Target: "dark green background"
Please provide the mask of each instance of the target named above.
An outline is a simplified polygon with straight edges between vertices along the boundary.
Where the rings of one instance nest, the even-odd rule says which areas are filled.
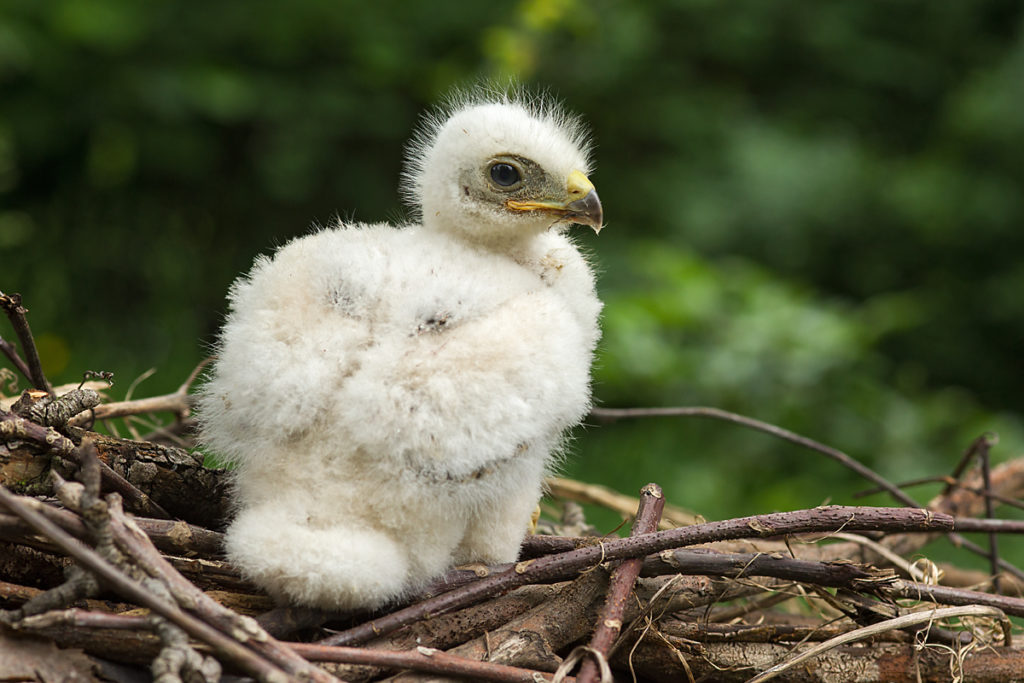
[[[116,372],[115,397],[148,367],[159,368],[137,396],[174,389],[206,352],[222,316],[227,285],[259,254],[335,217],[376,222],[403,216],[396,194],[403,144],[421,112],[457,85],[507,76],[550,90],[592,124],[607,229],[599,237],[578,233],[601,271],[605,334],[595,371],[595,396],[608,406],[704,404],[747,413],[840,447],[895,480],[948,472],[966,445],[984,430],[998,431],[997,460],[1021,454],[1024,439],[1021,351],[1024,344],[1024,6],[1014,0],[870,2],[750,1],[631,2],[566,0],[507,2],[140,2],[136,0],[6,0],[0,11],[0,289],[23,292],[48,370],[57,381],[73,381],[87,368]],[[671,501],[717,517],[848,501],[861,482],[824,458],[734,426],[700,421],[658,420],[580,430],[565,466],[567,474],[632,492],[651,479],[663,484]]]

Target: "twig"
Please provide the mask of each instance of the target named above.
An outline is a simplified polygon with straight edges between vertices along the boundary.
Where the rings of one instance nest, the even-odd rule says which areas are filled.
[[[52,428],[43,427],[6,411],[0,410],[0,440],[10,440],[18,437],[31,441],[59,455],[67,458],[78,464],[82,462],[81,453],[72,441]],[[137,509],[146,511],[155,516],[169,518],[167,511],[102,461],[100,465],[103,479],[110,489],[120,494]]]
[[[905,581],[878,570],[872,570],[846,562],[816,562],[796,559],[779,555],[728,553],[721,553],[699,548],[661,552],[658,556],[646,558],[642,575],[653,576],[678,573],[730,577],[734,578],[764,576],[830,587],[841,587],[872,592],[891,598],[907,598],[954,605],[985,605],[997,608],[1010,616],[1024,616],[1024,599],[969,590]]]
[[[981,519],[962,517],[956,517],[954,520],[954,528],[959,531],[970,532],[984,532],[992,534],[1005,533],[1016,534],[1020,534],[1024,533],[1024,521],[1020,520],[990,519]]]
[[[32,383],[31,371],[23,359],[19,355],[15,346],[9,342],[0,337],[0,350],[11,362],[18,371],[27,379]]]
[[[12,625],[24,617],[37,615],[55,609],[60,609],[82,598],[95,597],[100,589],[95,576],[75,565],[65,568],[65,581],[59,585],[42,592],[32,597],[19,608],[10,612],[0,612],[0,620]]]
[[[54,396],[53,389],[43,372],[38,352],[29,324],[25,315],[28,311],[22,304],[21,294],[8,295],[0,291],[0,308],[3,308],[14,329],[24,353],[29,377],[35,387],[40,390]]]
[[[952,478],[945,474],[940,476],[927,476],[898,482],[894,484],[898,488],[903,489],[933,483],[944,483],[950,486],[954,486],[958,483]],[[886,491],[881,487],[876,486],[870,488],[861,490],[853,493],[851,498],[858,499]]]
[[[24,618],[17,626],[19,631],[47,629],[62,627],[102,629],[129,630],[148,630],[147,617],[139,615],[116,614],[73,608],[59,610],[53,610],[45,613]]]
[[[544,482],[551,496],[571,500],[582,503],[591,503],[607,508],[627,517],[633,515],[638,506],[639,500],[632,496],[625,495],[604,486],[558,477],[548,477]],[[700,516],[690,511],[666,502],[659,528],[666,529],[692,524],[703,520]]]
[[[893,566],[899,568],[913,580],[918,581],[923,579],[923,572],[907,560],[880,543],[859,534],[849,534],[841,532],[833,535],[835,538],[847,541],[869,548],[884,559]]]
[[[663,551],[644,560],[641,575],[647,577],[679,573],[732,578],[755,577],[770,577],[830,587],[848,587],[861,589],[894,581],[896,577],[892,570],[880,570],[848,562],[825,562],[797,559],[774,553],[722,553],[702,548],[689,548]]]
[[[636,408],[621,409],[593,408],[590,415],[605,422],[613,422],[621,419],[655,417],[701,417],[721,420],[766,433],[828,456],[872,482],[909,507],[920,507],[919,504],[897,487],[876,472],[839,450],[781,427],[739,414],[712,407],[696,406],[692,407]]]
[[[996,593],[1000,593],[1000,559],[998,549],[998,537],[996,531],[989,531],[988,535],[990,558],[990,570],[992,575],[993,589]],[[979,446],[978,451],[984,490],[986,494],[992,492],[992,482],[990,468],[990,447],[991,439],[984,439]],[[994,515],[994,501],[987,494],[984,500],[985,504],[985,519],[992,519]],[[1024,530],[1024,524],[1020,525]]]
[[[991,557],[990,553],[986,550],[957,533],[950,533],[947,538],[955,545],[983,557]],[[1024,582],[1024,571],[1005,560],[1001,558],[996,558],[997,572],[1000,569],[1009,573]],[[989,520],[972,520],[975,522],[981,523]],[[970,528],[965,528],[964,531],[970,531]],[[999,520],[990,520],[992,521],[1001,521]]]
[[[975,590],[982,590],[981,586],[991,586],[991,575],[986,571],[966,569],[953,565],[947,562],[937,564],[942,573],[942,584],[949,587],[964,588]],[[1018,596],[1024,595],[1024,582],[1020,582],[1017,578],[1009,574],[1004,573],[1001,577],[1001,595]]]
[[[413,651],[373,650],[353,647],[333,647],[314,644],[290,643],[289,647],[298,654],[311,661],[332,662],[407,669],[440,674],[456,675],[477,680],[496,681],[500,683],[534,683],[551,680],[550,676],[534,670],[473,660],[447,653],[441,650],[427,647],[418,647]],[[575,679],[564,679],[571,682]]]
[[[968,446],[960,460],[955,467],[951,475],[951,480],[943,491],[942,495],[948,495],[954,484],[961,476],[970,464],[979,454],[983,450],[987,451],[997,443],[997,437],[992,433],[986,432],[978,437]]]
[[[318,668],[311,666],[261,629],[254,619],[243,617],[220,605],[180,574],[163,558],[141,530],[119,510],[111,509],[111,529],[117,542],[149,575],[160,578],[168,587],[176,600],[189,606],[189,610],[222,632],[245,640],[249,647],[270,662],[291,674],[305,676],[311,680],[326,683],[337,679]]]
[[[874,483],[904,505],[914,508],[922,507],[917,501],[893,484],[866,466],[839,450],[772,424],[727,411],[711,407],[665,407],[661,408],[635,408],[621,409],[593,408],[590,415],[604,422],[612,422],[622,419],[656,417],[702,417],[723,420],[772,435],[826,455]],[[947,536],[952,543],[969,551],[984,557],[991,557],[991,553],[956,533],[951,533]],[[996,558],[998,567],[1024,580],[1024,572],[1004,560]]]
[[[872,587],[872,591],[889,598],[911,599],[921,601],[925,600],[939,604],[962,606],[979,605],[993,607],[1010,616],[1024,617],[1024,598],[1000,595],[972,590],[905,581],[898,579],[888,584]]]
[[[171,394],[132,400],[102,404],[95,407],[91,413],[82,413],[68,422],[72,426],[80,426],[87,425],[94,420],[101,420],[117,418],[146,413],[161,412],[173,412],[179,419],[188,416],[191,407],[188,395],[184,393],[176,392]]]
[[[945,483],[947,487],[942,495],[948,495],[948,492],[954,489],[960,489],[1005,505],[1019,509],[1024,509],[1024,502],[992,492],[987,492],[982,488],[971,487],[947,475],[942,476],[924,477],[912,480],[903,481],[896,484],[900,489],[918,485],[932,483]],[[879,487],[875,487],[857,492],[851,495],[855,499],[869,496],[882,491]]]
[[[588,536],[563,536],[537,535],[528,535],[523,541],[520,547],[519,559],[529,559],[557,553],[566,552],[590,545],[595,545],[608,537]]]
[[[92,414],[82,414],[71,420],[68,424],[79,427],[90,424],[94,420],[103,420],[157,412],[173,412],[179,421],[189,416],[192,405],[188,391],[205,366],[212,361],[212,357],[207,357],[200,362],[174,393],[140,399],[128,399],[124,401],[102,404],[93,409]]]
[[[4,581],[0,581],[0,600],[21,603],[26,602],[41,594],[43,591],[37,588],[30,587]]]
[[[263,632],[253,620],[242,617],[221,606],[175,571],[143,534],[122,511],[119,497],[111,494],[105,502],[98,499],[99,484],[98,459],[90,441],[83,441],[85,459],[82,472],[85,485],[66,484],[56,489],[62,500],[68,507],[81,510],[86,523],[97,540],[97,551],[104,556],[131,557],[131,568],[137,572],[144,572],[143,586],[158,601],[181,605],[234,640],[240,640],[286,672],[324,683],[335,679],[296,655]],[[158,658],[162,665],[175,666],[179,660],[184,668],[200,671],[207,677],[215,677],[202,658],[192,652],[179,629],[157,619],[152,625],[164,644],[164,651]]]
[[[198,363],[186,379],[178,388],[177,393],[186,394],[192,385],[196,380],[207,365],[216,360],[216,356],[207,356]]]
[[[1014,499],[991,492],[986,492],[984,489],[967,487],[957,482],[956,487],[962,489],[1004,505],[1018,509],[1024,510],[1024,501]]]
[[[827,506],[806,510],[770,514],[702,524],[606,542],[599,545],[519,563],[512,569],[355,627],[324,640],[321,644],[337,645],[361,643],[417,620],[471,604],[482,598],[531,582],[541,582],[570,577],[580,570],[605,561],[638,557],[676,547],[740,538],[760,538],[797,533],[828,532],[843,529],[850,531],[950,531],[954,520],[945,514],[913,509]]]
[[[223,534],[177,520],[170,520],[136,517],[134,521],[160,550],[169,554],[219,556],[223,546]],[[80,518],[69,511],[57,508],[34,499],[25,499],[28,504],[77,538],[82,539],[88,538],[86,529]],[[26,537],[33,534],[32,528],[16,517],[0,514],[0,527],[8,539],[14,539],[16,534],[22,534]],[[22,538],[19,542],[26,542],[28,538]]]
[[[263,680],[277,679],[284,680],[285,672],[232,638],[228,637],[204,622],[182,611],[176,606],[161,600],[122,574],[119,570],[108,563],[93,550],[68,534],[0,486],[0,504],[24,520],[40,533],[52,540],[85,568],[92,572],[115,591],[132,601],[149,608],[180,627],[193,637],[206,643],[246,671],[254,674]]]
[[[622,562],[612,573],[606,602],[599,616],[596,629],[590,641],[589,650],[598,661],[589,657],[584,660],[576,680],[582,683],[595,683],[599,674],[599,664],[606,663],[610,649],[622,629],[623,619],[627,601],[644,563],[643,558],[633,558]],[[631,537],[651,533],[657,530],[665,500],[661,488],[656,484],[645,485],[641,490],[637,513],[631,532]]]
[[[996,608],[978,605],[935,609],[905,615],[848,632],[814,646],[784,662],[774,666],[749,679],[747,683],[762,683],[775,677],[798,664],[819,654],[844,644],[868,638],[883,632],[955,617],[970,616],[989,616],[999,618],[1003,626],[1004,643],[1007,647],[1011,644],[1010,625],[1004,614]]]
[[[220,662],[209,656],[205,656],[192,647],[187,634],[174,624],[151,612],[147,618],[153,632],[160,638],[161,648],[149,666],[155,683],[175,683],[187,681],[191,683],[220,683],[222,670]],[[159,592],[166,592],[166,588],[155,579],[145,579],[146,585],[151,588],[157,588]]]

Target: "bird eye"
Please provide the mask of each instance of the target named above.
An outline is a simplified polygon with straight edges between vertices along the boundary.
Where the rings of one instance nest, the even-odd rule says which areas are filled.
[[[509,187],[516,184],[520,179],[520,173],[513,165],[501,162],[493,164],[490,168],[490,175],[492,180],[498,185],[504,187]]]

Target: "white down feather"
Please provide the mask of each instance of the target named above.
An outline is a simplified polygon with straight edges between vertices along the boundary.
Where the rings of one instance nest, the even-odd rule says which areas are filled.
[[[507,101],[465,103],[442,123],[431,124],[412,154],[404,184],[422,203],[423,225],[341,225],[293,240],[271,258],[259,257],[250,273],[233,284],[215,366],[200,398],[202,438],[208,449],[236,464],[235,517],[227,531],[227,556],[249,578],[283,601],[327,608],[373,607],[406,594],[457,563],[513,561],[541,492],[542,479],[565,434],[590,408],[589,373],[600,308],[590,267],[560,227],[551,228],[551,216],[514,216],[480,201],[470,206],[459,179],[494,154],[510,152],[537,161],[553,177],[565,179],[572,170],[586,170],[585,151],[576,125],[553,110]]]

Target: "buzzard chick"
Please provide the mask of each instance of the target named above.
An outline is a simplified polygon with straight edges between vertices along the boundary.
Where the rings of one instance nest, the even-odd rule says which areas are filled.
[[[231,309],[220,337],[217,363],[200,399],[202,440],[211,450],[235,464],[235,517],[227,531],[227,555],[243,574],[282,601],[325,608],[374,607],[410,592],[455,564],[514,561],[541,492],[542,479],[568,428],[578,423],[590,407],[589,374],[601,307],[588,264],[564,232],[570,222],[601,229],[601,204],[588,178],[587,144],[578,122],[550,104],[499,97],[466,100],[428,121],[410,146],[402,188],[422,219],[419,225],[343,224],[293,240],[270,258],[260,257],[249,274],[235,282],[229,294]]]

